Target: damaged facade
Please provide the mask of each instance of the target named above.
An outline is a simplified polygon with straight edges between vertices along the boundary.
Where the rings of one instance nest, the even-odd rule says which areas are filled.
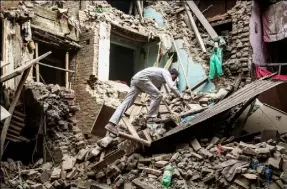
[[[282,50],[286,47],[286,30],[277,31],[275,26],[266,22],[282,17],[282,27],[286,28],[286,1],[268,2],[235,0],[203,1],[116,1],[34,1],[1,1],[1,84],[1,115],[3,106],[12,116],[2,120],[1,151],[2,160],[1,182],[14,188],[54,189],[67,188],[126,188],[163,188],[161,182],[165,167],[170,163],[174,168],[171,188],[252,188],[261,187],[282,188],[286,187],[286,137],[282,134],[287,131],[281,123],[286,117],[286,100],[284,96],[286,83],[266,81],[268,75],[277,72],[276,79],[286,80],[285,75],[286,58]],[[104,126],[115,109],[122,101],[129,90],[130,81],[133,75],[144,68],[152,66],[178,69],[180,74],[177,83],[179,90],[183,93],[184,104],[167,90],[165,100],[160,106],[159,114],[163,121],[159,124],[147,125],[146,120],[148,97],[142,95],[126,113],[120,123],[120,137],[105,132]],[[272,120],[267,124],[263,120],[255,130],[252,126],[259,119],[258,110],[264,109],[254,100],[258,98],[262,102],[279,109],[267,115],[278,121],[277,127]],[[214,78],[211,58],[222,49],[222,74],[217,69]],[[164,152],[167,146],[169,154],[153,154],[159,148]],[[208,133],[200,131],[199,126],[208,129],[206,125],[212,125]],[[249,140],[250,136],[239,138],[246,131],[256,138]],[[266,130],[260,135],[262,128],[279,130],[279,132]],[[281,9],[274,15],[270,13],[274,8]],[[26,153],[28,157],[18,157],[22,153]],[[147,146],[147,150],[142,149],[142,145]],[[253,82],[260,78],[264,81]],[[276,114],[280,110],[280,119]],[[269,177],[265,176],[272,170]],[[255,117],[249,116],[254,112]]]

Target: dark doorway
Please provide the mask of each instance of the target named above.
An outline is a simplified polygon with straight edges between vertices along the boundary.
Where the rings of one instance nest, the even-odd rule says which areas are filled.
[[[40,42],[38,46],[39,48],[39,56],[49,51],[52,51],[52,54],[40,61],[42,63],[61,68],[65,69],[65,51],[61,49],[58,49],[53,46],[48,45],[41,43]],[[61,86],[65,86],[65,72],[63,71],[48,67],[40,65],[39,64],[40,81],[47,84],[57,84]],[[32,74],[35,75],[35,74],[36,73]]]
[[[286,52],[287,46],[287,40],[285,37],[285,39],[278,41],[274,42],[266,43],[269,54],[268,62],[273,63],[287,63],[287,56]],[[279,71],[279,67],[278,66],[275,66],[271,67],[267,67],[271,70],[269,71],[275,72]],[[287,75],[287,66],[282,66],[281,70],[281,74],[286,75]]]
[[[111,44],[110,49],[110,59],[109,76],[109,80],[112,80],[117,81],[115,80],[126,82],[129,86],[130,82],[130,81],[134,74],[134,50],[132,49],[113,44]]]
[[[117,9],[122,11],[123,12],[127,14],[129,13],[130,5],[130,4],[132,0],[108,0],[107,2],[113,7]]]

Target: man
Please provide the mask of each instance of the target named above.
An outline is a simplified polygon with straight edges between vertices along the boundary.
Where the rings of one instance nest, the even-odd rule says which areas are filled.
[[[172,81],[175,81],[178,76],[178,71],[174,68],[168,71],[166,69],[154,67],[150,67],[142,70],[132,77],[131,81],[131,85],[130,90],[120,106],[116,110],[110,119],[108,124],[104,127],[109,131],[114,134],[118,135],[117,126],[122,116],[134,102],[138,95],[142,92],[144,92],[150,95],[151,99],[147,118],[148,122],[154,122],[157,120],[157,116],[159,109],[160,103],[162,99],[162,95],[160,91],[161,86],[166,83],[173,93],[174,93],[181,98],[181,94],[174,85]]]

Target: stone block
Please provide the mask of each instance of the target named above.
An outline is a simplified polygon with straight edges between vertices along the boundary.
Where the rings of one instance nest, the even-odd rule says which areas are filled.
[[[167,161],[158,161],[156,162],[155,163],[155,167],[162,168],[169,164],[169,162]]]
[[[190,143],[192,147],[195,151],[199,151],[197,150],[201,149],[201,146],[195,137],[194,139],[190,141]]]
[[[61,175],[61,169],[59,168],[54,168],[52,172],[51,177],[50,176],[51,180],[53,180],[60,179]]]
[[[283,162],[282,158],[279,157],[277,158],[270,157],[270,159],[269,157],[267,163],[273,167],[277,169],[281,169]]]

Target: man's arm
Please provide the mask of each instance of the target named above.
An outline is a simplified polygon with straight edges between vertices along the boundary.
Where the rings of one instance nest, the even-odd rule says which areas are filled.
[[[173,82],[172,79],[170,75],[171,74],[167,72],[163,72],[162,74],[168,86],[174,94],[175,94],[179,97],[181,97],[181,95],[179,91],[178,90],[174,84],[173,86]]]

